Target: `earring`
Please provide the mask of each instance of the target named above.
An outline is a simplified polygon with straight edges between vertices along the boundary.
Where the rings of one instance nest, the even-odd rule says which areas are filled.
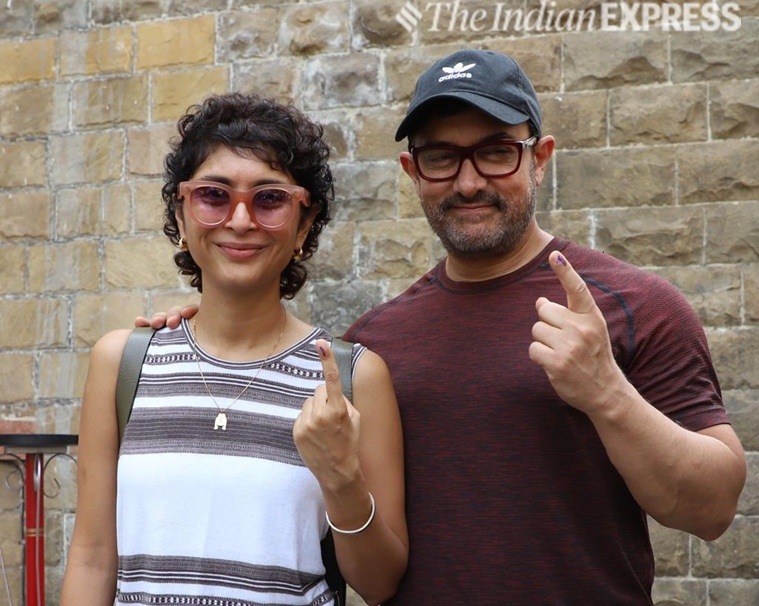
[[[296,261],[300,261],[302,257],[303,253],[303,249],[302,246],[301,246],[296,249],[293,250],[294,254],[293,259]]]
[[[184,252],[188,252],[188,247],[185,241],[184,237],[180,236],[178,243],[178,247]]]

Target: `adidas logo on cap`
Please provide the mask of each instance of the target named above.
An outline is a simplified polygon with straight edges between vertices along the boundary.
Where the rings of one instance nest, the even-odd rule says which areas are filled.
[[[438,82],[443,82],[449,80],[461,78],[471,78],[472,74],[467,70],[469,70],[476,65],[476,63],[472,63],[465,66],[462,62],[458,62],[452,67],[442,67],[442,70],[448,75],[442,76],[438,79]]]

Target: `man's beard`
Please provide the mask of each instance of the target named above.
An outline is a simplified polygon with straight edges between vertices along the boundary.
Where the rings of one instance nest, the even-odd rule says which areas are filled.
[[[512,252],[518,248],[535,214],[537,198],[537,191],[533,165],[530,171],[529,186],[523,197],[510,203],[498,194],[490,192],[481,192],[469,199],[456,195],[447,198],[437,207],[433,208],[423,205],[428,222],[441,241],[448,253],[454,256],[475,259],[483,259],[499,257]],[[454,206],[485,202],[498,211],[498,219],[496,223],[483,224],[479,230],[466,229],[470,226],[449,217],[446,212]]]

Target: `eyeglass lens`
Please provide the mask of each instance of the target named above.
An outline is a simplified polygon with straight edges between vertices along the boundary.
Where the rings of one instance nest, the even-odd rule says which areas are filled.
[[[472,160],[477,171],[484,176],[501,176],[510,174],[518,170],[521,158],[522,147],[518,143],[504,142],[485,144],[469,148],[459,148],[447,146],[432,146],[420,148],[416,155],[418,167],[423,176],[436,179],[443,179],[457,174],[464,159],[468,157]]]
[[[254,219],[261,227],[274,228],[284,225],[290,218],[293,207],[293,195],[285,189],[274,187],[265,187],[248,193],[246,204],[248,211],[252,211]],[[197,185],[189,192],[189,202],[192,213],[198,222],[207,225],[218,225],[225,221],[233,212],[233,195],[231,191],[219,185]]]

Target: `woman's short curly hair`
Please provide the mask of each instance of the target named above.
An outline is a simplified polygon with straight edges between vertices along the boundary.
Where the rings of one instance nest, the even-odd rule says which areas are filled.
[[[329,147],[323,139],[323,128],[292,106],[251,94],[236,92],[209,96],[202,103],[191,106],[178,123],[179,136],[170,140],[171,151],[166,155],[162,195],[165,205],[164,225],[163,230],[175,246],[179,245],[180,234],[175,212],[181,202],[177,197],[179,183],[190,179],[198,168],[217,147],[224,146],[239,150],[249,150],[257,157],[291,176],[297,184],[308,190],[312,204],[317,208],[317,214],[303,245],[303,250],[298,259],[292,259],[282,273],[280,279],[280,296],[291,300],[307,280],[307,270],[302,261],[311,257],[318,247],[319,235],[330,220],[330,204],[334,197],[333,177],[328,163]],[[173,258],[181,274],[191,276],[190,284],[202,292],[202,271],[187,251],[178,251]],[[304,216],[313,210],[301,207]]]

